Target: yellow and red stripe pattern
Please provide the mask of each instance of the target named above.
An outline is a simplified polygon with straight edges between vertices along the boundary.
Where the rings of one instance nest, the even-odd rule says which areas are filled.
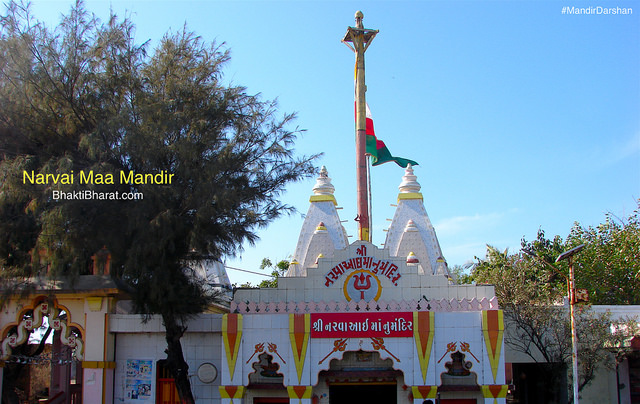
[[[293,314],[289,314],[289,333],[294,361],[298,378],[298,383],[301,383],[302,377],[302,373],[306,357],[309,338],[310,336],[310,314]]]
[[[230,403],[233,403],[233,399],[241,400],[244,395],[245,391],[245,386],[219,386],[219,390],[221,398],[226,399],[230,399]]]
[[[412,393],[414,399],[423,399],[421,400],[429,399],[433,399],[437,397],[437,386],[412,386]]]
[[[413,313],[413,322],[414,336],[423,382],[426,383],[426,378],[433,342],[435,328],[434,323],[434,316],[433,312],[423,311]]]
[[[311,399],[312,390],[312,386],[287,386],[288,395],[290,399],[298,399],[300,404],[303,399]]]
[[[504,318],[502,310],[491,310],[482,312],[482,328],[488,357],[492,371],[493,378],[493,382],[497,383],[497,374],[503,341],[504,327]]]
[[[242,315],[233,313],[223,314],[222,325],[222,333],[223,341],[229,372],[229,379],[233,380],[240,345],[242,337]]]
[[[506,398],[508,390],[508,385],[483,385],[482,390],[484,398],[494,398],[494,404],[497,404],[497,398]]]

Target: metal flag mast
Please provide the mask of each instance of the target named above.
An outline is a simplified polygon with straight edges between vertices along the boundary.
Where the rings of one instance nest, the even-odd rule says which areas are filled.
[[[357,180],[357,199],[358,211],[356,219],[359,225],[359,240],[367,241],[371,241],[370,228],[368,181],[367,163],[366,154],[366,103],[365,94],[366,90],[365,79],[365,71],[364,54],[379,30],[365,29],[363,25],[363,14],[360,10],[355,13],[356,27],[348,27],[347,32],[342,41],[356,54],[355,79],[356,133],[356,158]]]

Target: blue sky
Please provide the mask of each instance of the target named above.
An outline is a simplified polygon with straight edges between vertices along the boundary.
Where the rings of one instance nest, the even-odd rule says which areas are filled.
[[[540,227],[549,235],[567,236],[574,222],[592,226],[604,221],[607,211],[624,218],[634,210],[640,194],[640,4],[635,2],[601,0],[596,3],[580,0],[536,1],[147,1],[86,1],[87,8],[105,21],[110,9],[120,16],[129,15],[137,26],[136,39],[139,43],[150,40],[152,48],[166,31],[187,28],[209,41],[224,42],[231,51],[232,59],[225,69],[225,79],[267,99],[277,98],[282,111],[298,113],[297,125],[307,130],[296,146],[300,154],[325,153],[317,165],[327,165],[348,234],[356,236],[356,209],[353,104],[353,53],[340,42],[357,9],[363,10],[365,27],[381,30],[366,53],[367,100],[372,111],[376,132],[393,154],[420,162],[415,172],[422,187],[426,209],[435,228],[445,257],[451,266],[484,256],[486,244],[517,252],[522,236],[532,240]],[[259,233],[261,239],[255,247],[247,246],[239,259],[228,259],[227,265],[257,271],[262,258],[287,259],[293,253],[315,179],[291,185],[282,200],[300,210],[298,214],[278,220]],[[373,242],[382,244],[404,170],[392,163],[372,168],[373,215]],[[71,1],[33,0],[34,16],[51,26],[58,23],[60,14],[68,11]],[[631,7],[632,15],[562,15],[564,7]],[[229,270],[232,282],[258,282],[264,278]]]

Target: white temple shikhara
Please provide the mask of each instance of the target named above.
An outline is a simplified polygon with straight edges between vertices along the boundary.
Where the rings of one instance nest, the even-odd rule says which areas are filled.
[[[399,186],[398,205],[387,234],[385,247],[392,256],[406,256],[413,253],[420,263],[420,273],[435,274],[449,277],[449,272],[434,230],[424,207],[420,184],[416,181],[417,177],[413,174],[413,169],[410,164],[406,169],[402,182]]]

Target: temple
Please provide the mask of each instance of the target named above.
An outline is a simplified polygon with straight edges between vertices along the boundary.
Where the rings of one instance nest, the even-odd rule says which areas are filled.
[[[498,306],[492,286],[456,285],[452,281],[435,233],[423,203],[420,185],[409,164],[400,182],[396,211],[382,249],[367,241],[359,240],[349,244],[337,211],[333,185],[326,169],[322,168],[315,184],[296,249],[286,277],[280,278],[276,289],[238,289],[230,305],[230,312],[222,317],[221,393],[223,403],[242,397],[247,403],[274,402],[261,400],[271,397],[281,397],[285,387],[291,403],[341,403],[364,402],[409,403],[421,404],[430,398],[441,403],[503,403],[507,393],[503,352],[503,314]]]

